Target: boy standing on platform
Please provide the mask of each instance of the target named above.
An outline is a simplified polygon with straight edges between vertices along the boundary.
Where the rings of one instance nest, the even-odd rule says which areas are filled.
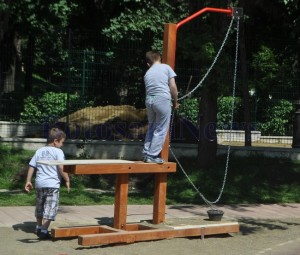
[[[177,100],[178,95],[177,86],[175,80],[176,74],[169,65],[161,63],[161,54],[157,51],[150,51],[146,53],[146,61],[149,67],[149,68],[144,77],[144,80],[146,92],[146,106],[148,121],[148,129],[146,135],[143,151],[144,157],[144,162],[149,163],[162,163],[165,161],[159,157],[169,129],[171,113],[171,103],[175,109],[179,106]]]
[[[62,147],[66,137],[65,133],[61,130],[57,128],[52,128],[49,132],[47,141],[47,145],[37,150],[29,163],[27,179],[25,186],[25,191],[29,192],[33,187],[31,180],[36,169],[35,185],[36,193],[36,204],[35,215],[37,220],[36,233],[40,239],[45,239],[52,238],[48,231],[51,221],[54,221],[57,214],[59,199],[59,190],[62,177],[65,181],[68,193],[70,190],[70,180],[68,174],[63,171],[63,165],[54,166],[38,164],[38,161],[42,160],[46,161],[55,160],[65,160],[64,152],[60,148]]]

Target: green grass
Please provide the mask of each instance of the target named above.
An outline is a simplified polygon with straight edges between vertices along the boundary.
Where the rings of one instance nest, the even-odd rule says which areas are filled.
[[[224,192],[218,204],[259,203],[299,203],[300,183],[300,162],[288,159],[268,158],[255,156],[247,157],[238,157],[230,156],[229,167]],[[82,176],[71,176],[71,192],[68,193],[63,185],[61,189],[60,202],[61,205],[85,205],[114,204],[114,193],[112,189],[114,185],[114,180],[113,176],[102,175],[86,175]],[[22,191],[25,181],[28,163],[34,152],[18,149],[14,149],[8,146],[0,145],[0,189],[6,189],[13,190],[18,189]],[[217,157],[216,165],[209,169],[200,169],[196,164],[196,159],[192,158],[187,158],[180,161],[187,173],[201,193],[209,200],[213,201],[218,197],[224,177],[225,165],[225,157]],[[178,166],[175,174],[168,174],[168,180],[167,203],[172,204],[185,203],[204,204],[203,200],[193,188]],[[153,176],[149,175],[135,175],[134,178],[139,178],[134,182],[135,188],[140,191],[129,194],[129,204],[151,204],[153,201]],[[0,193],[0,206],[15,206],[34,205],[35,201],[34,191],[28,194],[22,192],[16,193]],[[85,191],[85,188],[90,188],[111,190],[111,193],[98,193]]]
[[[74,188],[68,193],[64,187],[60,191],[60,205],[78,205],[76,206],[84,205],[110,205],[114,204],[114,193],[108,194],[99,194],[78,189]],[[30,193],[26,193],[22,191],[18,192],[12,192],[14,193],[6,192],[0,192],[0,206],[31,206],[35,205],[35,192],[31,191]],[[152,196],[146,196],[142,194],[138,193],[134,193],[129,196],[128,204],[152,204]]]
[[[220,203],[228,204],[245,203],[296,203],[300,202],[300,197],[298,196],[300,189],[300,162],[288,159],[270,158],[260,157],[256,156],[252,157],[235,157],[231,156],[230,159],[228,173],[223,194]],[[182,164],[186,171],[193,181],[195,185],[199,190],[208,200],[213,201],[217,199],[222,185],[225,169],[225,157],[218,157],[216,165],[210,169],[199,169],[192,159],[186,159]],[[193,203],[202,203],[202,199],[196,191],[192,187],[178,167],[177,173],[169,178],[169,196],[170,201]]]
[[[0,189],[16,189],[23,188],[24,182],[25,181],[24,177],[27,173],[28,164],[30,160],[33,155],[33,151],[28,151],[21,149],[13,148],[10,146],[0,145]]]

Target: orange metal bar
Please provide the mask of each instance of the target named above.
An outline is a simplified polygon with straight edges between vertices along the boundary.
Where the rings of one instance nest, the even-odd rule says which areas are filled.
[[[197,17],[206,12],[213,12],[224,13],[229,15],[232,16],[233,10],[232,12],[232,8],[225,9],[217,8],[205,7],[207,8],[204,8],[190,16],[183,20],[178,23],[177,22],[176,29],[177,29],[182,25]]]

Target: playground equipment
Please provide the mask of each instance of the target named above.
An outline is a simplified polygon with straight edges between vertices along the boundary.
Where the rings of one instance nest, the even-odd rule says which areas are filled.
[[[131,243],[140,241],[166,239],[178,237],[186,237],[199,236],[202,238],[207,235],[230,233],[235,233],[239,231],[239,224],[236,222],[217,222],[193,226],[166,228],[149,227],[142,224],[126,224],[128,193],[128,178],[129,174],[139,174],[152,173],[155,177],[154,192],[153,215],[153,225],[165,222],[165,213],[167,182],[167,174],[176,171],[176,163],[168,162],[169,142],[169,135],[166,139],[161,155],[166,162],[162,164],[158,164],[138,162],[123,160],[74,160],[39,162],[40,164],[64,165],[64,171],[73,174],[113,174],[116,176],[115,187],[115,201],[114,220],[113,227],[107,226],[89,226],[54,228],[51,230],[53,238],[78,237],[78,244],[87,246],[103,244],[120,243]],[[168,64],[174,68],[175,62],[176,38],[176,32],[179,27],[194,18],[206,12],[215,12],[224,13],[233,17],[240,17],[242,10],[238,8],[219,9],[215,8],[205,8],[185,19],[177,24],[165,24],[163,51],[163,62]]]

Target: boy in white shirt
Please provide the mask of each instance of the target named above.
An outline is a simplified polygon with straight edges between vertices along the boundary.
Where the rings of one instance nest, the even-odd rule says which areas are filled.
[[[60,148],[63,144],[66,138],[65,132],[57,128],[52,128],[49,132],[47,141],[47,145],[37,150],[29,163],[27,179],[25,186],[25,191],[29,192],[33,187],[31,180],[36,169],[35,185],[36,193],[36,205],[35,214],[37,221],[36,234],[41,239],[45,239],[52,238],[48,231],[51,221],[54,221],[57,214],[59,199],[59,190],[62,177],[65,181],[68,192],[70,191],[70,180],[68,174],[63,171],[63,165],[54,166],[44,165],[37,163],[41,160],[64,160],[65,158],[63,151]]]

